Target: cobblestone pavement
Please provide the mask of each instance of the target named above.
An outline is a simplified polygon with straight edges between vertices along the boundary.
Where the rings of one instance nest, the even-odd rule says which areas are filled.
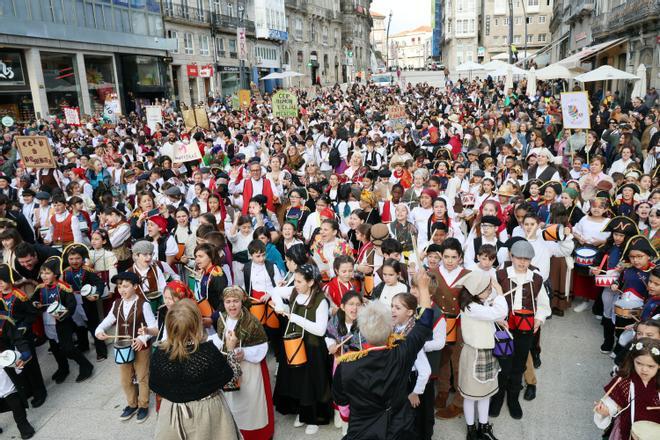
[[[592,423],[592,403],[602,395],[602,386],[607,381],[611,360],[599,352],[602,331],[598,321],[588,312],[577,314],[569,311],[565,317],[549,320],[543,330],[542,343],[542,367],[537,371],[538,383],[537,399],[531,402],[522,401],[524,416],[522,422],[509,418],[505,404],[501,416],[493,420],[495,434],[501,439],[531,440],[542,439],[564,440],[599,439],[599,432]],[[135,420],[120,422],[118,417],[126,402],[118,383],[118,370],[111,358],[95,365],[94,376],[85,383],[76,384],[77,367],[72,366],[72,371],[65,384],[57,385],[49,379],[55,370],[54,358],[46,352],[47,344],[38,349],[49,393],[46,403],[41,408],[28,410],[28,418],[37,431],[35,439],[66,440],[153,439],[156,417],[153,407],[148,422],[137,424]],[[465,437],[464,420],[460,417],[450,421],[436,420],[434,439],[461,439]],[[305,439],[304,428],[293,428],[293,417],[276,415],[276,440]],[[2,438],[20,438],[10,413],[0,414],[0,425],[4,430]],[[315,439],[322,440],[341,439],[340,431],[330,425],[321,428]],[[91,352],[90,359],[96,357]]]

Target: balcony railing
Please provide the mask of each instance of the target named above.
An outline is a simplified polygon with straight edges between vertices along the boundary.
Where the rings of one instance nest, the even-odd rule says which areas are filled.
[[[173,4],[175,5],[165,5],[163,9],[163,15],[171,20],[201,24],[210,24],[210,15],[209,11],[183,5]]]
[[[239,27],[245,27],[248,33],[249,32],[255,33],[255,25],[254,21],[249,20],[245,20],[241,21],[239,17],[224,15],[222,14],[212,13],[213,22],[213,26],[218,29],[223,30],[229,29],[233,30]]]
[[[660,16],[660,0],[628,0],[627,2],[613,8],[608,12],[602,11],[592,25],[592,33],[595,37],[600,34],[605,34],[609,32],[615,32],[631,25],[637,26],[648,20],[657,20]]]

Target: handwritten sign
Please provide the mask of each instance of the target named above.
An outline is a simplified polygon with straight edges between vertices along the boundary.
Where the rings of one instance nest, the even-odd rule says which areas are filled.
[[[208,115],[204,107],[200,106],[201,107],[190,108],[184,109],[182,113],[185,125],[187,130],[191,130],[197,126],[205,129],[209,129],[209,122]]]
[[[590,129],[590,114],[591,114],[588,96],[588,92],[568,92],[566,93],[561,93],[561,103],[563,124],[564,128],[575,129]]]
[[[27,168],[56,168],[56,165],[51,148],[48,141],[48,138],[44,136],[16,136],[16,143],[23,162]]]
[[[238,93],[240,108],[244,110],[249,108],[250,106],[250,91],[245,89],[241,89]]]
[[[116,123],[118,119],[118,117],[121,113],[121,109],[119,101],[117,98],[107,99],[104,103],[104,117],[111,121],[111,122]]]
[[[146,118],[147,124],[152,133],[156,131],[157,127],[155,126],[160,123],[162,127],[163,121],[162,114],[160,106],[146,106],[145,108],[146,114]]]
[[[263,104],[263,98],[259,89],[255,83],[251,81],[250,86],[251,92],[255,99],[255,103],[258,104]]]
[[[405,106],[401,105],[393,105],[388,107],[388,114],[390,121],[392,121],[395,130],[401,130],[404,128],[407,115],[405,110]]]
[[[274,117],[298,117],[298,101],[296,95],[293,93],[288,91],[280,90],[275,93],[272,98],[272,106]]]
[[[201,153],[200,153],[198,145],[194,138],[191,138],[189,143],[177,142],[174,147],[174,154],[173,163],[180,163],[194,161],[202,159]]]
[[[64,107],[63,109],[66,123],[72,125],[80,125],[80,119],[79,115],[78,110],[77,108],[69,107]]]

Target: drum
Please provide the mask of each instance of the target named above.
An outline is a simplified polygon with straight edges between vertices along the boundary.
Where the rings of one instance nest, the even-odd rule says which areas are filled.
[[[175,261],[179,262],[182,256],[184,255],[185,251],[185,244],[177,243],[178,250],[176,255],[175,257]]]
[[[619,276],[618,274],[614,275],[602,274],[600,274],[595,276],[595,285],[599,287],[609,287],[615,282],[618,280]]]
[[[49,231],[49,227],[42,227],[40,228],[39,229],[39,233],[42,239],[45,239]]]
[[[267,304],[266,311],[265,321],[264,325],[272,329],[277,329],[281,326],[277,315],[272,305],[272,301]]]
[[[20,358],[21,354],[18,350],[6,350],[0,353],[0,368],[15,367],[17,362]]]
[[[545,241],[552,241],[557,242],[565,240],[565,234],[563,225],[559,224],[552,224],[545,228],[542,232],[542,236]]]
[[[372,275],[365,275],[364,278],[364,287],[365,297],[369,298],[371,296],[374,286],[374,276]]]
[[[522,309],[514,310],[509,316],[508,324],[510,330],[514,330],[527,333],[529,332],[533,332],[534,328],[534,312],[530,310]]]
[[[457,317],[451,317],[446,315],[446,342],[451,344],[457,342],[458,319]]]
[[[266,310],[267,308],[266,303],[257,302],[253,300],[250,306],[250,313],[262,324],[264,324],[266,320]]]
[[[303,334],[295,333],[284,336],[283,340],[287,364],[290,366],[295,367],[304,365],[307,361],[306,351],[304,343],[304,339]]]
[[[660,438],[660,424],[652,421],[646,420],[641,421],[637,421],[632,424],[631,431],[631,438],[634,440],[651,440]]]
[[[514,342],[510,333],[506,330],[497,330],[494,335],[495,341],[495,346],[493,349],[493,355],[496,357],[508,357],[513,355],[514,347]]]
[[[588,267],[593,266],[595,258],[597,251],[595,248],[589,247],[583,247],[576,248],[575,255],[575,264],[579,266]]]
[[[135,352],[132,346],[132,340],[124,340],[116,342],[114,345],[115,353],[115,364],[121,364],[132,363],[135,359]]]
[[[160,291],[155,291],[151,292],[146,292],[145,295],[147,299],[151,302],[151,301],[155,301],[162,297],[163,293]]]
[[[615,315],[622,318],[633,319],[638,321],[642,311],[642,307],[632,308],[625,308],[620,305],[615,305],[614,308]]]
[[[471,207],[475,205],[475,197],[473,193],[461,193],[460,197],[461,201],[461,204],[465,207]]]
[[[99,297],[99,296],[96,292],[96,286],[89,285],[85,285],[80,289],[80,294],[82,298],[87,298],[94,299]]]
[[[202,317],[211,317],[213,313],[213,309],[210,304],[208,300],[208,299],[205,298],[197,302],[197,305]]]
[[[59,301],[55,301],[49,305],[47,309],[47,313],[56,318],[63,314],[67,313],[67,309]]]

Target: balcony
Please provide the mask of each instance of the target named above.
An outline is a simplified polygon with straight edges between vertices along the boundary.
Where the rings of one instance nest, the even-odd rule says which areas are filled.
[[[248,20],[243,20],[242,23],[240,18],[234,16],[230,16],[221,14],[213,13],[212,16],[214,29],[215,28],[218,30],[235,30],[239,27],[245,27],[248,33],[255,33],[255,25],[254,21]]]
[[[593,12],[595,8],[595,0],[577,0],[571,3],[571,8],[567,20],[568,23],[574,22],[583,18],[590,16]]]
[[[660,17],[660,0],[630,0],[625,3],[613,8],[608,12],[602,12],[594,21],[592,25],[592,34],[595,39],[599,36],[603,36],[610,33],[615,33],[634,26],[636,30],[646,22],[656,20]]]
[[[163,10],[163,14],[166,20],[174,22],[179,22],[189,24],[191,23],[201,25],[208,26],[210,23],[210,15],[209,11],[183,5],[173,4],[175,5],[164,5]]]
[[[288,8],[297,10],[300,12],[306,12],[307,2],[306,0],[285,0],[285,8]]]

